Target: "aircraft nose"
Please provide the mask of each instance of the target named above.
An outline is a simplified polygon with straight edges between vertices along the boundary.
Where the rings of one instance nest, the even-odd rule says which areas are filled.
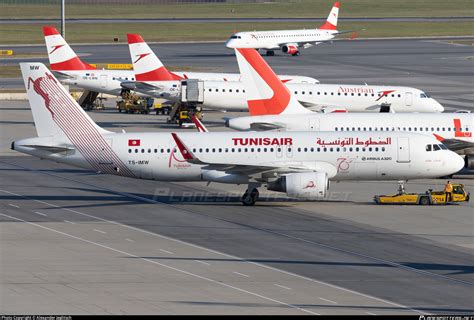
[[[234,47],[234,43],[233,39],[229,39],[225,42],[227,43],[225,44],[227,48],[234,48],[235,46]]]
[[[460,171],[464,168],[465,162],[463,158],[457,154],[453,152],[452,153],[452,161],[451,159],[453,173],[456,173]]]
[[[433,99],[433,101],[435,108],[437,112],[443,112],[444,110],[444,108],[440,103]]]

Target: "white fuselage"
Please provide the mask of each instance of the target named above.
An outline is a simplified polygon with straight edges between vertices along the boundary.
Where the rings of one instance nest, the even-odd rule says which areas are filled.
[[[390,104],[390,110],[396,112],[442,112],[444,109],[437,101],[431,98],[419,89],[407,87],[389,86],[382,86],[331,84],[306,84],[286,83],[288,88],[301,104],[313,111],[320,111],[326,109],[341,109],[353,112],[379,112],[382,104]],[[215,82],[209,81],[204,83],[204,98],[203,107],[211,109],[234,111],[243,111],[248,110],[247,101],[247,96],[245,93],[245,85],[241,82]]]
[[[251,130],[251,125],[260,124],[269,128],[275,126],[274,128],[285,131],[334,131],[345,132],[356,131],[391,132],[396,131],[409,132],[432,135],[435,134],[446,139],[458,139],[474,143],[474,138],[471,133],[474,129],[474,115],[470,113],[429,113],[418,116],[413,113],[383,113],[379,114],[343,113],[331,113],[327,114],[315,113],[302,115],[294,114],[254,116],[240,117],[227,120],[226,125],[232,129],[242,131]]]
[[[34,147],[51,145],[52,141],[51,137],[32,138],[15,141],[13,150],[44,158],[106,173],[145,179],[172,181],[214,181],[230,183],[246,183],[249,179],[248,175],[228,174],[224,171],[209,170],[213,164],[236,166],[266,166],[278,168],[303,167],[310,171],[326,172],[330,180],[396,180],[439,177],[457,172],[463,165],[463,159],[449,150],[441,150],[434,152],[426,152],[426,145],[438,143],[434,138],[412,133],[380,132],[241,132],[191,133],[178,133],[181,140],[203,164],[192,164],[185,161],[170,133],[103,133],[101,141],[72,143],[65,136],[55,138],[54,145],[71,149],[63,152],[54,152]],[[96,147],[104,151],[98,154],[87,150]],[[134,146],[130,146],[130,141],[135,141]]]
[[[302,29],[298,30],[288,30],[266,31],[242,32],[236,33],[229,38],[226,43],[226,48],[249,48],[273,50],[278,49],[286,45],[312,44],[313,45],[323,41],[327,41],[333,39],[337,32],[332,30],[310,29]]]
[[[126,81],[135,81],[135,75],[133,70],[104,70],[89,70],[67,71],[57,71],[72,77],[70,78],[59,78],[63,84],[76,86],[87,90],[106,93],[119,96],[122,90],[121,82]],[[226,82],[229,81],[240,81],[240,74],[236,73],[212,73],[176,71],[178,72],[172,72],[184,79],[198,79],[206,81]],[[319,81],[313,78],[302,76],[280,75],[282,80],[292,83],[318,83]]]

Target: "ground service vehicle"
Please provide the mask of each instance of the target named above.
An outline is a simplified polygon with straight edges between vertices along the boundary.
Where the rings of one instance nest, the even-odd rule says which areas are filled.
[[[433,205],[454,203],[461,202],[468,202],[470,199],[470,193],[465,190],[463,184],[453,184],[453,190],[452,194],[448,197],[446,192],[442,191],[435,191],[429,190],[424,193],[404,193],[404,192],[393,195],[378,195],[374,196],[375,203],[380,204],[405,204],[428,205]]]
[[[150,100],[139,97],[138,95],[130,92],[126,92],[122,94],[122,100],[118,101],[116,105],[119,112],[131,113],[135,113],[148,114],[150,109]]]

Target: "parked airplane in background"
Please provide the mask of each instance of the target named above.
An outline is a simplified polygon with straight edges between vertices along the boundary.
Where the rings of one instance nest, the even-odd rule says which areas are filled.
[[[286,86],[290,89],[298,100],[306,107],[314,111],[330,111],[371,112],[389,111],[396,112],[441,112],[445,109],[435,100],[431,98],[425,93],[415,88],[392,86],[382,86],[304,83],[306,77],[297,78],[290,76],[301,81],[297,83],[284,81]],[[171,81],[176,78],[176,74],[169,71],[164,67],[154,53],[145,42],[133,42],[137,38],[133,34],[131,38],[132,42],[130,46],[131,56],[136,74],[136,81],[122,85],[134,90],[158,98],[177,100],[183,95],[179,81]],[[202,107],[211,109],[233,111],[248,111],[246,90],[242,81],[204,81],[200,94],[202,98]],[[143,41],[140,37],[137,41]],[[279,76],[281,80],[285,76]],[[140,59],[143,55],[146,58]]]
[[[249,113],[257,116],[241,117],[226,120],[226,126],[238,130],[245,130],[262,131],[269,130],[292,131],[327,131],[346,132],[357,131],[388,132],[399,131],[433,135],[451,150],[461,154],[466,154],[465,163],[467,168],[474,169],[474,138],[472,134],[474,127],[474,115],[470,113],[426,113],[417,118],[413,113],[390,113],[374,114],[352,113],[330,113],[326,114],[310,112],[292,97],[292,103],[285,103],[278,99],[272,98],[271,103],[261,104],[262,90],[267,92],[268,97],[282,96],[285,92],[293,95],[275,76],[271,68],[256,51],[235,49],[243,84],[244,82],[247,92]],[[438,146],[434,146],[435,151],[440,150]]]
[[[135,73],[141,75],[135,80],[140,81],[160,79],[163,80],[174,80],[197,79],[207,81],[228,81],[232,82],[241,80],[241,75],[238,73],[218,73],[182,71],[169,72],[157,56],[139,34],[127,34],[128,43]],[[319,83],[319,81],[311,77],[292,75],[277,75],[284,83],[301,83],[312,84]]]
[[[459,171],[464,165],[462,158],[448,150],[433,137],[404,132],[206,132],[168,133],[164,132],[114,133],[99,127],[76,102],[42,63],[20,63],[21,68],[37,131],[38,137],[24,139],[13,142],[11,148],[23,153],[104,173],[133,178],[173,181],[209,181],[236,184],[248,184],[249,188],[242,197],[242,203],[253,206],[258,197],[257,186],[266,185],[267,189],[284,192],[289,196],[310,199],[324,199],[329,186],[329,180],[401,180],[445,176]],[[279,101],[294,101],[286,90],[274,97]],[[254,103],[266,105],[274,101],[264,96]],[[442,148],[438,152],[428,152],[428,146]]]
[[[122,87],[142,93],[156,98],[160,98],[172,100],[180,100],[181,96],[181,80],[192,79],[197,79],[212,83],[231,82],[240,81],[240,74],[205,73],[203,72],[172,72],[168,70],[139,34],[127,34],[131,59],[133,65],[135,81],[126,81],[122,83]],[[316,79],[302,76],[284,75],[279,75],[280,79],[286,83],[306,83],[310,84],[319,83]]]
[[[266,54],[269,56],[274,56],[274,50],[280,50],[284,53],[295,56],[300,54],[299,48],[307,48],[332,39],[337,35],[346,32],[338,32],[337,25],[340,3],[335,2],[325,24],[316,29],[287,30],[267,31],[239,32],[234,34],[227,40],[226,45],[229,48],[247,48],[262,49],[266,50]]]
[[[289,83],[285,85],[303,106],[313,111],[334,112],[428,112],[440,112],[444,110],[443,106],[424,92],[416,88],[392,86],[359,85],[337,84],[305,84]],[[246,90],[243,82],[214,82],[204,82],[203,106],[212,109],[234,111],[243,111],[248,110]]]
[[[127,81],[135,81],[134,70],[114,70],[96,69],[96,67],[82,61],[54,27],[45,26],[43,29],[51,69],[63,84],[72,85],[92,91],[106,93],[114,95],[120,95],[123,89],[122,82]],[[198,73],[194,72],[176,71],[166,80],[177,79],[181,79],[196,78],[204,80],[227,81],[234,81],[240,79],[240,74],[236,73]],[[282,80],[289,82],[318,83],[317,80],[309,77],[293,76],[282,76]],[[134,35],[130,35],[132,41],[138,42],[141,37]],[[162,63],[156,57],[155,62],[162,66]],[[137,60],[136,56],[133,61]]]

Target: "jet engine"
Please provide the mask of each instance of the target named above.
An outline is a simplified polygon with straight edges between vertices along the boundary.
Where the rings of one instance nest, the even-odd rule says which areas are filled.
[[[282,52],[287,54],[296,55],[299,53],[298,49],[298,45],[296,44],[287,44],[282,47]]]
[[[471,170],[473,170],[474,168],[474,155],[466,155],[465,158],[465,168]]]
[[[327,191],[329,188],[329,182],[327,173],[323,172],[305,172],[303,173],[294,173],[285,175],[273,182],[269,183],[267,189],[272,191],[285,192],[289,197],[309,199],[315,200],[316,199],[322,199],[326,197]]]

